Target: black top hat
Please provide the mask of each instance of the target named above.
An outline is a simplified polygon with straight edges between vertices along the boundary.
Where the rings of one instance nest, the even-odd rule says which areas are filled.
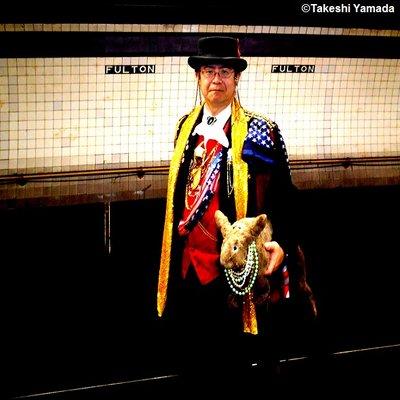
[[[198,55],[189,57],[188,62],[189,66],[197,70],[199,67],[204,65],[219,64],[231,67],[236,71],[241,72],[247,68],[247,61],[241,58],[240,59],[239,40],[231,37],[214,36],[212,37],[208,37],[200,38],[198,42]]]

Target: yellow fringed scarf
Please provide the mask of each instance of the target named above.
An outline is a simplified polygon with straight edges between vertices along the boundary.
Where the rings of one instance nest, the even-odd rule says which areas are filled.
[[[176,143],[174,154],[171,160],[168,181],[166,212],[162,244],[157,297],[157,308],[159,317],[163,314],[166,302],[172,243],[174,211],[174,196],[177,179],[182,157],[189,137],[202,108],[203,104],[194,108],[182,125],[180,133]],[[248,192],[248,165],[241,158],[243,144],[247,133],[248,118],[238,102],[235,98],[232,107],[232,133],[231,131],[232,143],[233,183],[236,215],[237,219],[245,217],[247,212]],[[254,334],[258,334],[255,306],[252,299],[252,294],[250,293],[245,296],[242,315],[243,317],[244,332]]]

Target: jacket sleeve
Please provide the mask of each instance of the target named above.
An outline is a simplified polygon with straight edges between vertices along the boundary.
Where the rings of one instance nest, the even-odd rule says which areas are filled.
[[[250,188],[252,207],[252,214],[266,213],[272,222],[273,232],[273,240],[277,241],[289,256],[297,242],[296,209],[296,189],[292,182],[288,158],[284,140],[277,125],[268,121],[257,119],[250,121],[248,134],[244,143],[242,157],[248,163],[252,183]]]
[[[244,148],[251,148],[254,154],[260,154],[252,157],[247,157],[250,175],[249,186],[249,205],[253,205],[252,214],[266,213],[270,219],[273,229],[273,240],[277,241],[287,255],[282,265],[287,266],[289,274],[290,296],[297,304],[305,306],[304,312],[315,317],[317,313],[316,302],[312,291],[306,280],[307,263],[301,247],[302,237],[302,228],[305,218],[301,211],[301,204],[297,188],[292,182],[285,142],[278,128],[275,124],[268,132],[273,145],[268,148],[259,148],[262,143],[256,143],[251,137],[252,145],[244,143]]]

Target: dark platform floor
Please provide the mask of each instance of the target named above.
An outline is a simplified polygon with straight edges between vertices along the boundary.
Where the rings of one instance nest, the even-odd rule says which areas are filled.
[[[64,207],[0,209],[2,268],[4,276],[5,311],[3,320],[7,397],[29,396],[72,388],[89,388],[49,395],[39,398],[137,398],[136,394],[144,392],[178,393],[185,386],[181,376],[155,380],[147,378],[176,374],[171,357],[163,357],[157,349],[159,337],[155,312],[155,293],[164,204],[163,200],[112,203],[111,215],[112,255],[105,256],[103,244],[103,204]],[[399,247],[397,230],[400,225],[400,187],[351,188],[307,191],[300,192],[301,209],[307,222],[304,226],[304,248],[310,265],[309,278],[319,304],[320,313],[314,337],[316,342],[312,352],[305,352],[300,343],[287,351],[288,359],[305,356],[309,358],[282,362],[278,374],[258,368],[249,369],[249,380],[261,382],[254,378],[261,375],[262,386],[277,386],[293,393],[318,394],[317,386],[322,385],[325,390],[343,396],[350,391],[362,393],[396,391],[398,368],[390,366],[400,362],[399,347],[384,347],[400,344],[400,330],[398,322],[400,269],[396,251]],[[375,347],[379,349],[353,353],[334,353]]]

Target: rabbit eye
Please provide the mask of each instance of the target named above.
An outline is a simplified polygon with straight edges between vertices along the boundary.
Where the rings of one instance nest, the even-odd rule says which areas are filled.
[[[236,245],[233,246],[233,251],[237,251],[237,249],[238,249]]]

